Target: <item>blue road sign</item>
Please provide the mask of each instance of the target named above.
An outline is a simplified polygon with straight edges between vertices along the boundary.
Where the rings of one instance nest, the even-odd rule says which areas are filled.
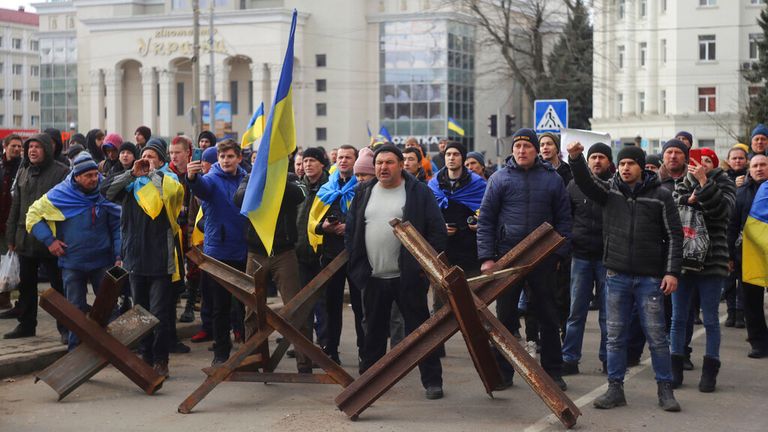
[[[536,132],[540,133],[545,132],[560,132],[561,129],[568,127],[568,99],[550,99],[548,100],[535,100],[534,111],[534,123]]]

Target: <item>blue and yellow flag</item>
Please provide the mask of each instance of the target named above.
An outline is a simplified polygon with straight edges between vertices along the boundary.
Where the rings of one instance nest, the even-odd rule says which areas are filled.
[[[762,287],[768,286],[768,182],[761,184],[756,194],[748,217],[743,232],[742,269],[742,282]]]
[[[340,172],[336,171],[330,174],[329,180],[318,191],[309,213],[307,228],[308,240],[314,251],[317,252],[318,246],[322,244],[323,240],[323,235],[315,233],[315,230],[333,203],[337,198],[341,198],[340,207],[342,213],[346,214],[354,197],[354,189],[357,184],[357,180],[355,176],[351,177],[344,186],[340,186]]]
[[[465,132],[464,130],[459,124],[456,120],[449,116],[448,121],[448,130],[454,131],[454,132],[463,137],[465,136]]]
[[[390,134],[385,126],[381,126],[378,134],[372,141],[372,148],[377,146],[388,142],[392,142],[392,138]]]
[[[241,148],[245,149],[250,146],[260,138],[263,136],[265,127],[264,104],[262,102],[249,121],[246,132],[243,135],[241,142]]]
[[[267,120],[262,139],[244,197],[241,213],[249,219],[267,252],[271,254],[273,246],[274,235],[278,216],[285,190],[290,155],[296,148],[296,138],[291,89],[294,53],[294,39],[297,17],[297,12],[294,8],[286,52],[273,104]]]

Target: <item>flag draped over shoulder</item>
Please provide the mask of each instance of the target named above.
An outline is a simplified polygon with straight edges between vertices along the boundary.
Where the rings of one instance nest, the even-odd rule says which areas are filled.
[[[322,244],[323,236],[315,233],[315,228],[326,214],[331,205],[337,198],[341,197],[340,206],[342,213],[346,213],[349,208],[354,197],[354,189],[357,184],[357,178],[352,176],[344,186],[340,187],[339,183],[340,179],[340,171],[336,171],[329,176],[329,181],[324,184],[318,191],[309,213],[307,228],[308,238],[310,244],[315,252],[317,252],[318,246]]]
[[[118,218],[121,216],[121,207],[107,200],[97,191],[91,194],[85,194],[77,185],[71,173],[63,181],[55,186],[29,207],[26,218],[26,230],[31,232],[34,225],[45,219],[55,237],[56,233],[55,222],[60,222],[78,215],[93,208],[97,217],[104,210]],[[99,185],[102,177],[99,173]]]
[[[257,156],[248,182],[241,209],[241,213],[249,219],[268,253],[272,252],[274,236],[277,220],[285,190],[290,154],[296,149],[295,126],[291,91],[294,51],[294,39],[297,17],[297,13],[294,8],[286,52],[273,104],[268,117]]]
[[[427,183],[434,194],[438,204],[441,209],[446,209],[449,204],[449,200],[453,200],[465,206],[475,213],[480,208],[487,184],[485,180],[475,173],[470,173],[471,179],[467,185],[457,190],[453,193],[447,193],[440,188],[439,181],[440,171]]]
[[[464,130],[455,119],[454,119],[450,117],[448,119],[448,129],[455,132],[459,135],[463,137],[465,135],[465,131]]]
[[[756,194],[748,217],[743,232],[742,269],[742,278],[743,282],[762,287],[768,286],[768,183],[763,183]]]
[[[262,102],[249,121],[246,132],[243,135],[241,142],[241,148],[246,148],[250,146],[260,138],[263,136],[265,125],[264,104]]]

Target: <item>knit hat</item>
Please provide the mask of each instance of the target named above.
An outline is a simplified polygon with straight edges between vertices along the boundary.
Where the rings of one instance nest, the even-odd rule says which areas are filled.
[[[644,151],[642,148],[635,146],[625,146],[619,151],[617,160],[620,164],[620,162],[625,159],[629,159],[634,160],[643,170],[646,164],[646,156]],[[680,144],[684,145],[681,141]]]
[[[753,138],[757,135],[763,135],[767,137],[768,137],[768,128],[765,124],[760,123],[752,130],[751,137],[752,138]]]
[[[324,165],[327,165],[327,161],[326,156],[324,151],[317,147],[307,147],[302,154],[303,158],[312,158]]]
[[[658,168],[660,168],[662,164],[662,159],[659,155],[655,154],[651,154],[646,156],[646,165],[651,164],[657,167]]]
[[[168,162],[167,149],[167,145],[165,141],[160,138],[154,137],[149,140],[146,145],[142,150],[142,154],[148,150],[153,150],[157,154],[159,159],[166,164]]]
[[[445,148],[446,153],[448,151],[447,150],[452,148],[457,150],[461,155],[462,159],[462,164],[465,160],[466,162],[467,155],[467,151],[466,147],[462,144],[458,142],[449,142]]]
[[[701,148],[700,151],[702,156],[706,156],[706,157],[710,158],[713,163],[715,168],[719,167],[719,160],[716,154],[712,149],[708,148]]]
[[[217,139],[215,135],[210,131],[205,130],[201,132],[198,136],[197,143],[199,144],[200,140],[204,138],[206,138],[210,141],[211,145],[215,147],[217,143]]]
[[[216,163],[218,160],[218,156],[216,147],[209,147],[204,150],[202,156],[201,160],[209,163],[212,164]]]
[[[599,142],[592,145],[589,149],[587,153],[587,159],[594,153],[599,153],[605,155],[609,161],[612,161],[612,151],[611,147],[601,142]]]
[[[84,135],[80,133],[75,133],[77,134],[74,134],[70,137],[69,142],[70,146],[74,144],[79,144],[83,146],[83,148],[86,144],[86,138]]]
[[[134,134],[139,133],[145,140],[147,142],[150,140],[151,136],[151,130],[149,127],[145,126],[142,126],[138,127],[134,133]]]
[[[687,161],[689,157],[689,150],[688,146],[681,141],[676,139],[671,139],[666,141],[662,148],[662,156],[666,151],[667,149],[672,148],[679,148],[684,154]]]
[[[679,131],[675,136],[675,138],[679,137],[683,137],[687,139],[691,144],[692,147],[693,143],[693,138],[692,134],[686,131]]]
[[[89,153],[85,152],[82,152],[74,159],[72,172],[73,178],[88,171],[95,170],[99,169],[97,165]]]
[[[133,143],[129,141],[125,141],[120,145],[118,150],[118,154],[123,152],[124,151],[128,151],[132,152],[135,158],[138,158],[138,150],[137,146]]]
[[[738,148],[744,150],[744,152],[748,154],[750,150],[748,145],[747,145],[743,143],[738,143],[734,145],[733,148]]]
[[[82,152],[86,150],[85,149],[81,144],[76,143],[71,145],[70,146],[67,151],[66,155],[68,159],[72,159]]]
[[[109,146],[113,147],[114,149],[118,149],[123,142],[122,138],[119,134],[115,133],[110,133],[104,138],[104,142],[102,148]]]
[[[528,128],[521,128],[516,131],[512,138],[513,146],[518,141],[527,141],[531,143],[535,148],[538,154],[540,148],[536,132],[532,129]]]
[[[373,160],[374,164],[379,154],[387,152],[395,154],[400,161],[404,161],[404,157],[401,151],[394,145],[390,143],[386,143],[377,147],[375,151]]]
[[[374,158],[374,151],[367,147],[360,150],[358,154],[358,157],[354,165],[354,174],[366,174],[375,175],[375,170],[373,162]]]
[[[485,159],[484,157],[481,153],[475,151],[469,152],[467,152],[466,159],[472,158],[476,160],[480,165],[485,166]]]
[[[560,150],[560,138],[557,134],[550,132],[545,132],[541,134],[540,134],[538,138],[540,142],[542,138],[547,137],[551,138],[555,144],[557,149]]]

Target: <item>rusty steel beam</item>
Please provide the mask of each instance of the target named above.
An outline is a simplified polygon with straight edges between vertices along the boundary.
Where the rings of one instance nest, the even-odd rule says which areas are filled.
[[[89,319],[78,309],[51,287],[40,295],[40,306],[70,330],[77,334],[81,341],[107,360],[127,377],[141,388],[148,394],[153,394],[161,387],[165,377],[159,375],[146,363],[133,353],[113,336],[109,334],[95,322]]]
[[[93,305],[87,316],[102,327],[106,326],[116,306],[117,300],[121,293],[124,285],[127,280],[128,273],[122,267],[113,266],[105,274],[100,285]]]
[[[320,384],[338,384],[333,378],[326,374],[314,374],[261,372],[241,371],[238,370],[229,375],[225,380],[232,382],[248,382],[275,383],[297,383]],[[215,368],[204,368],[202,371],[208,375],[212,374]]]
[[[427,356],[459,330],[459,326],[448,307],[442,308],[411,333],[336,397],[335,401],[340,410],[354,420],[369,406],[416,366],[420,360]],[[553,252],[564,243],[565,239],[556,232],[551,225],[545,223],[536,229],[499,260],[493,270],[502,270],[507,267],[517,267],[521,270],[504,278],[472,287],[473,292],[486,304],[493,302],[502,292],[518,282],[547,256]]]
[[[42,381],[49,385],[58,395],[58,400],[61,400],[108,365],[110,362],[86,344],[80,344],[79,346],[36,375],[35,382]],[[124,345],[130,348],[134,346],[158,324],[160,321],[139,305],[137,305],[107,325],[107,332]]]

